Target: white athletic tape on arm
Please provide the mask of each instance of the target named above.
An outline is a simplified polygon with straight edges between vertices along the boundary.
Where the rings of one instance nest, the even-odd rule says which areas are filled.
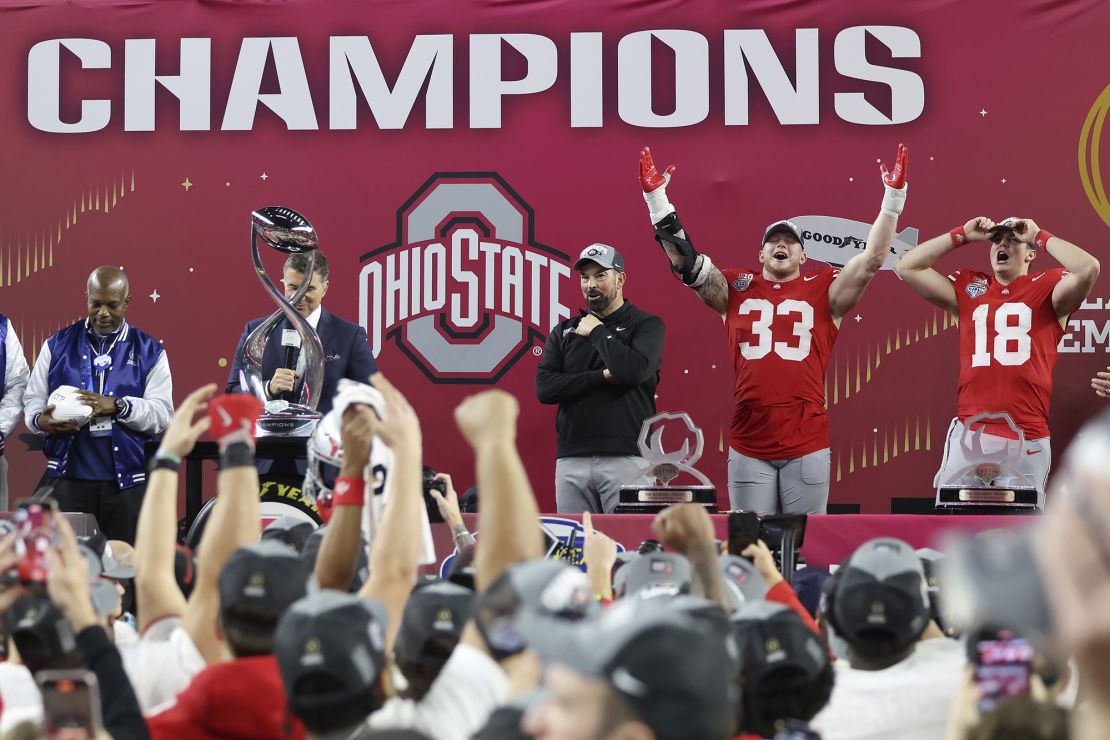
[[[649,214],[652,224],[655,224],[675,211],[674,207],[669,201],[666,194],[665,186],[643,194],[649,209]]]
[[[885,192],[881,207],[882,211],[896,217],[901,214],[903,210],[908,189],[908,182],[900,189],[892,188],[884,183]]]
[[[703,254],[699,254],[695,264],[696,277],[689,287],[695,289],[703,285],[708,279],[713,266],[711,260],[708,255]]]

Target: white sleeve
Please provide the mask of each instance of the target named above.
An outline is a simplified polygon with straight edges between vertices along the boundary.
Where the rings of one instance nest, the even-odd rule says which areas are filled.
[[[172,382],[167,353],[163,350],[155,364],[148,373],[143,397],[126,396],[122,399],[127,407],[118,418],[119,422],[137,431],[152,434],[159,434],[167,428],[173,416]]]
[[[49,397],[48,373],[52,357],[48,342],[44,341],[32,371],[23,397],[24,419],[26,426],[34,433],[40,435],[45,433],[34,424],[37,416],[44,408]]]
[[[6,360],[5,365],[4,395],[0,400],[0,434],[5,438],[9,436],[18,422],[23,408],[23,396],[28,383],[30,371],[19,340],[9,319],[5,343]]]
[[[493,710],[503,701],[508,688],[508,677],[496,662],[484,652],[468,645],[459,644],[455,649],[425,696],[418,702],[400,699],[392,699],[370,717],[367,724],[372,728],[394,728],[413,729],[440,740],[467,740],[484,726]]]

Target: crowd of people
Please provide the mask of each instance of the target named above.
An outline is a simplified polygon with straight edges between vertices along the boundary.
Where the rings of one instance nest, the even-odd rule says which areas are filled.
[[[0,573],[14,573],[0,594],[8,655],[0,667],[0,737],[40,737],[59,730],[118,738],[540,738],[558,740],[724,740],[728,738],[1097,738],[1110,726],[1110,640],[1104,606],[1110,583],[1104,526],[1110,511],[1110,474],[1099,451],[1110,442],[1110,422],[1096,422],[1068,454],[1055,506],[1029,542],[1051,620],[1024,635],[1035,654],[1024,690],[998,692],[981,671],[984,628],[954,601],[972,599],[935,573],[950,559],[885,537],[864,543],[832,574],[808,567],[785,579],[767,545],[759,541],[738,554],[724,553],[705,508],[685,503],[661,511],[651,525],[657,541],[624,553],[585,516],[584,569],[545,556],[538,506],[517,450],[517,401],[498,389],[471,395],[455,411],[456,424],[473,452],[479,502],[478,541],[463,539],[459,561],[445,579],[420,575],[420,526],[424,508],[421,422],[403,395],[378,373],[364,392],[373,403],[348,403],[341,412],[342,459],[331,484],[332,512],[326,527],[279,519],[261,532],[254,432],[262,401],[245,394],[217,395],[214,384],[196,390],[176,409],[152,465],[133,554],[123,543],[77,537],[64,516],[51,518],[52,538],[38,551],[15,532],[0,539]],[[194,558],[177,545],[178,465],[205,433],[217,440],[220,452],[217,501]],[[371,542],[363,535],[363,510],[372,494],[364,473],[376,444],[393,452],[390,497]],[[58,697],[77,684],[96,687],[93,710],[83,714]],[[462,522],[453,488],[437,497],[452,522]]]
[[[377,738],[599,740],[1102,738],[1110,732],[1110,467],[1110,421],[1095,421],[1077,440],[1054,479],[1053,505],[1041,522],[1020,533],[995,531],[945,554],[886,537],[863,543],[837,568],[780,571],[781,557],[760,540],[728,553],[704,507],[669,506],[652,521],[654,537],[630,553],[592,526],[591,514],[613,511],[621,484],[646,471],[635,440],[653,412],[665,331],[663,320],[625,301],[626,262],[619,250],[595,242],[575,262],[586,310],[553,328],[535,378],[538,402],[557,405],[556,506],[584,514],[583,568],[552,557],[539,525],[539,506],[517,450],[517,400],[497,389],[471,395],[455,409],[455,422],[474,455],[479,537],[469,532],[449,476],[428,491],[421,423],[409,402],[376,368],[363,329],[321,308],[328,284],[327,258],[291,255],[282,282],[327,352],[320,407],[327,450],[309,449],[306,480],[326,523],[283,517],[261,530],[256,428],[264,403],[300,397],[306,358],[282,357],[271,334],[256,394],[243,392],[245,346],[261,319],[247,323],[226,388],[199,387],[174,410],[168,356],[158,341],[125,320],[131,287],[121,268],[99,267],[88,277],[88,316],[49,337],[30,368],[10,322],[0,316],[0,450],[20,418],[42,439],[47,471],[0,541],[0,596],[5,658],[0,664],[0,737],[225,738]],[[803,273],[804,235],[792,221],[776,221],[764,232],[758,270],[721,269],[695,247],[665,193],[674,168],[658,173],[646,148],[639,174],[653,229],[675,275],[724,320],[736,371],[729,459],[729,501],[745,511],[823,513],[829,495],[829,439],[823,380],[838,327],[886,260],[906,195],[907,152],[901,146],[865,249],[841,267]],[[1099,272],[1098,260],[1030,220],[979,217],[900,256],[894,268],[913,290],[959,318],[961,341],[959,411],[951,424],[937,486],[975,462],[959,456],[960,438],[981,410],[1006,411],[1014,428],[980,427],[1005,447],[1012,431],[1028,443],[1022,472],[1044,501],[1050,455],[1047,420],[1055,348],[1067,317],[1087,296]],[[195,552],[178,543],[178,469],[204,434],[219,443],[217,490]],[[457,553],[444,578],[421,573],[428,545],[427,494],[451,530]],[[946,277],[932,268],[949,249],[991,240],[991,273],[961,269]],[[102,532],[79,538],[63,511],[93,514]],[[1030,273],[1039,249],[1067,268]],[[1110,394],[1110,372],[1091,381],[1098,395]],[[6,471],[0,465],[0,509],[7,509]]]

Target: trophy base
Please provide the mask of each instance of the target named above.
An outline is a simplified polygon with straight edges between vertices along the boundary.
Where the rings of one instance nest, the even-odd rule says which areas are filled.
[[[620,490],[618,503],[613,513],[657,513],[675,504],[684,503],[692,503],[702,506],[710,513],[717,513],[716,488],[711,485],[679,486],[674,487],[656,486],[623,485]]]
[[[1039,496],[1036,488],[1026,487],[979,487],[978,486],[941,486],[937,492],[935,508],[953,513],[983,514],[988,513],[1039,513]]]
[[[323,415],[319,412],[309,407],[298,404],[292,404],[282,401],[276,402],[272,401],[267,404],[267,409],[258,419],[255,430],[256,437],[309,437],[313,432],[317,424]]]

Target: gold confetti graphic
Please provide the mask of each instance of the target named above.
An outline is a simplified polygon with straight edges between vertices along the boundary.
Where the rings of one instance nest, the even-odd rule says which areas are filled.
[[[80,195],[74,197],[72,208],[66,209],[64,214],[39,227],[10,236],[0,236],[0,286],[8,287],[20,283],[31,275],[54,266],[55,248],[61,244],[64,234],[76,226],[82,214],[101,213],[108,215],[128,193],[134,193],[136,189],[135,176],[133,170],[128,178],[124,173],[107,181],[103,186],[97,185],[81,191]]]
[[[931,417],[930,411],[923,418],[920,413],[893,421],[861,440],[850,438],[845,443],[833,445],[833,456],[836,461],[836,482],[840,481],[856,472],[884,465],[894,460],[900,454],[923,451],[932,452]]]

